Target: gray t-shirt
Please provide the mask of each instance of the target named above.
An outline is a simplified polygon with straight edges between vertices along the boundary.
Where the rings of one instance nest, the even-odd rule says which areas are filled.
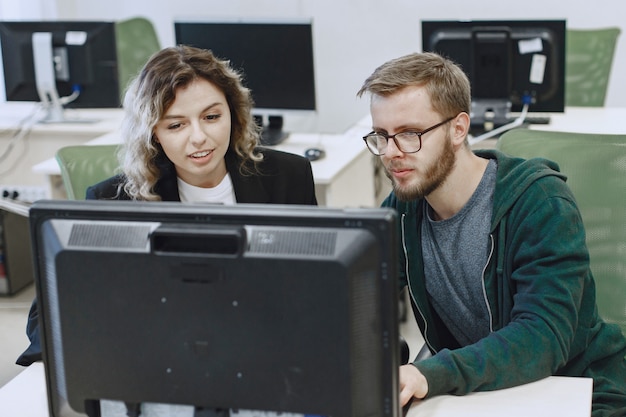
[[[422,241],[426,288],[434,308],[459,343],[463,346],[474,343],[487,335],[490,331],[489,314],[484,292],[483,279],[483,271],[488,259],[490,248],[490,240],[489,235],[497,168],[496,161],[491,159],[476,190],[464,207],[451,218],[440,221],[432,221],[432,209],[424,199],[426,215],[422,224]]]

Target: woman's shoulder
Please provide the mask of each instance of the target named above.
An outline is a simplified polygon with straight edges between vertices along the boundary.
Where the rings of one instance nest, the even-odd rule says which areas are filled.
[[[120,190],[120,186],[124,183],[124,177],[121,173],[117,175],[113,176],[106,179],[87,188],[86,193],[86,199],[125,199],[126,194],[121,190],[122,196],[118,195],[118,190]]]
[[[297,154],[270,148],[260,147],[256,150],[263,155],[263,160],[262,165],[280,168],[282,166],[297,166],[306,167],[311,165],[309,160],[302,155]]]

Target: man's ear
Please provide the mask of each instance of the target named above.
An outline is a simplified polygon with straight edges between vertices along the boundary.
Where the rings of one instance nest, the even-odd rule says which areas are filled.
[[[451,122],[453,125],[453,144],[462,144],[466,139],[469,132],[470,124],[470,118],[468,114],[464,112],[460,112]]]

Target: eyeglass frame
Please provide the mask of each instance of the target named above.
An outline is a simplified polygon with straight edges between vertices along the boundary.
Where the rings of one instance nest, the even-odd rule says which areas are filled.
[[[387,141],[385,148],[388,146],[388,142],[390,139],[394,141],[395,146],[403,153],[408,154],[416,153],[420,151],[422,147],[422,135],[423,135],[441,126],[442,126],[456,118],[456,115],[425,129],[421,131],[408,130],[397,133],[393,135],[389,135],[384,133],[373,131],[362,137],[365,143],[368,150],[373,154],[377,156],[382,156],[387,152],[378,153],[373,150],[370,146],[368,140],[369,137],[376,136],[384,137]],[[397,135],[407,134],[408,133],[417,135],[419,143],[419,146],[417,150],[408,152],[401,149],[396,139]]]

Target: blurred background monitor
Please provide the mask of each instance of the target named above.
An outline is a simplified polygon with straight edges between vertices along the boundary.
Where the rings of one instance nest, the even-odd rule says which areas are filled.
[[[472,88],[472,112],[473,122],[481,124],[484,120],[486,112],[492,112],[501,124],[507,123],[509,118],[506,113],[521,111],[524,104],[528,104],[528,111],[542,113],[564,112],[565,98],[565,50],[566,22],[562,20],[466,20],[462,21],[422,21],[422,51],[432,51],[447,57],[459,64],[469,77]]]
[[[71,200],[38,201],[30,208],[43,352],[51,417],[97,415],[99,398],[133,404],[155,403],[326,416],[399,416],[398,391],[399,348],[396,267],[396,214],[390,209],[328,209],[315,207],[268,205],[185,205],[178,203]]]
[[[0,41],[1,45],[6,97],[6,101],[36,101],[45,103],[51,108],[51,112],[62,112],[54,96],[55,94],[60,98],[62,107],[73,108],[114,108],[120,106],[120,100],[114,23],[101,21],[0,21]],[[51,119],[63,117],[58,114],[50,114]]]
[[[258,117],[258,123],[265,127],[264,142],[268,144],[277,144],[286,138],[287,133],[282,131],[283,118],[288,111],[316,111],[316,104],[312,20],[275,21],[217,20],[179,20],[174,23],[176,44],[184,44],[212,50],[217,57],[230,60],[233,66],[244,73],[244,84],[251,90],[255,105],[255,112]]]

